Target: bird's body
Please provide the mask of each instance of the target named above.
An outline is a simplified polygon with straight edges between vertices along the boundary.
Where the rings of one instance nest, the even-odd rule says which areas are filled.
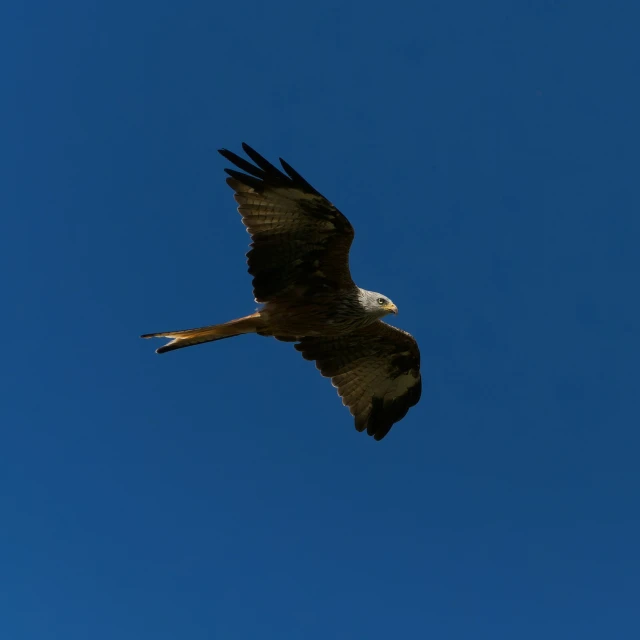
[[[306,359],[315,360],[322,374],[329,377],[355,418],[355,426],[359,431],[366,430],[378,440],[418,402],[421,393],[420,354],[413,336],[380,321],[385,316],[398,310],[386,296],[357,287],[351,278],[347,257],[355,232],[346,217],[283,160],[284,174],[247,145],[242,146],[255,165],[227,150],[219,152],[244,172],[228,169],[228,184],[234,189],[239,211],[253,241],[248,256],[249,273],[253,275],[254,297],[263,307],[255,313],[223,324],[182,331],[147,334],[142,337],[168,337],[172,341],[158,349],[158,353],[248,333],[254,333],[296,343],[296,347]]]
[[[272,302],[266,302],[260,313],[269,328],[261,334],[275,337],[299,339],[310,336],[321,336],[332,337],[346,334],[369,325],[386,313],[372,314],[362,303],[363,293],[371,293],[352,287],[348,288],[315,293],[303,306],[300,302],[308,297],[304,294],[300,296],[292,296]]]

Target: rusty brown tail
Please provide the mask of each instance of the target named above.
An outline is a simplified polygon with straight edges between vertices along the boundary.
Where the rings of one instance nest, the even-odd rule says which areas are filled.
[[[263,328],[264,321],[262,320],[259,312],[251,315],[221,324],[186,330],[146,334],[140,337],[145,338],[170,338],[171,342],[157,349],[156,353],[165,353],[174,350],[207,342],[228,338],[247,333],[254,333]]]

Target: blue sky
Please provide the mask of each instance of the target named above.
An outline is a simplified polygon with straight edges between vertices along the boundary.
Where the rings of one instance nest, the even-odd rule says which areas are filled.
[[[3,274],[3,389],[0,458],[0,632],[6,639],[333,638],[637,638],[640,555],[638,391],[639,88],[638,5],[632,2],[340,2],[306,3],[112,2],[30,2],[4,6],[0,42],[3,66],[0,268]],[[331,386],[288,345],[252,335],[160,356],[138,334],[226,321],[255,309],[244,259],[248,241],[224,178],[219,146],[237,150],[245,140],[270,159],[284,157],[348,216],[356,229],[351,268],[358,285],[388,294],[401,309],[394,322],[416,336],[423,350],[424,398],[381,444],[357,432]]]

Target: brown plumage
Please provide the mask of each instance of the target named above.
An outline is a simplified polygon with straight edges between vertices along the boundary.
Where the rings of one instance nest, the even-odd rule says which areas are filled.
[[[371,325],[339,337],[305,337],[295,347],[308,360],[314,360],[322,375],[330,378],[343,401],[355,418],[355,426],[358,431],[365,430],[377,440],[383,439],[394,423],[404,418],[410,407],[417,403],[421,394],[420,355],[415,341],[410,334],[377,320]]]
[[[265,303],[287,297],[293,292],[296,298],[328,289],[356,288],[349,273],[349,250],[354,237],[354,230],[345,216],[285,162],[281,160],[288,177],[247,145],[243,144],[244,151],[255,163],[256,167],[229,150],[220,150],[220,154],[248,174],[232,169],[224,170],[230,175],[226,182],[235,192],[235,197],[242,220],[252,238],[251,250],[247,253],[249,272],[253,277],[254,296],[257,302]]]
[[[253,242],[247,256],[256,301],[265,305],[257,313],[222,324],[182,331],[147,334],[141,337],[167,337],[172,341],[158,349],[159,353],[248,333],[275,337],[280,340],[298,342],[295,346],[307,360],[314,360],[322,375],[329,377],[354,417],[356,429],[368,433],[378,440],[418,402],[421,393],[420,356],[416,342],[412,336],[381,321],[382,317],[398,310],[387,297],[358,288],[351,278],[348,260],[354,232],[347,218],[281,158],[285,174],[244,143],[242,147],[254,164],[227,150],[219,152],[242,171],[227,169],[227,183],[234,190],[239,212]]]

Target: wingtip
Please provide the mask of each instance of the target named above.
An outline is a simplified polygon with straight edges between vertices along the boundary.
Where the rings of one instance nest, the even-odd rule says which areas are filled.
[[[390,426],[388,429],[381,431],[377,431],[377,432],[373,434],[373,439],[378,442],[384,439],[388,434],[391,428]]]
[[[248,149],[253,149],[246,142],[242,142],[241,145],[242,149],[246,151]],[[227,153],[231,152],[227,149],[223,147],[223,148],[218,149],[218,153],[225,154],[223,153]]]

